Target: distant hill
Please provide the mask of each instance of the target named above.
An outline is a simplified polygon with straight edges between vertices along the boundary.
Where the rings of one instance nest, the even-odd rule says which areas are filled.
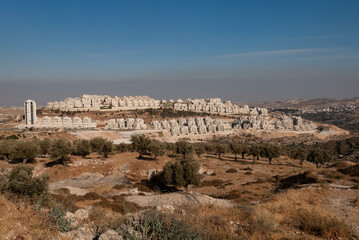
[[[281,101],[267,102],[261,102],[247,103],[248,105],[252,107],[254,106],[270,108],[298,108],[319,107],[331,107],[345,105],[354,105],[359,107],[359,97],[354,97],[356,98],[344,99],[325,98],[311,99],[298,99]]]

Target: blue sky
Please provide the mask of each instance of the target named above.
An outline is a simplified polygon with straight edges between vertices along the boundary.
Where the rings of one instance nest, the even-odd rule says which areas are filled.
[[[235,101],[257,101],[299,98],[334,97],[340,98],[357,96],[359,88],[359,1],[293,1],[193,1],[109,1],[71,0],[43,1],[0,0],[0,105],[19,104],[15,96],[25,95],[43,102],[64,96],[86,93],[107,93],[113,95],[145,94],[149,92],[155,97],[207,97],[214,95]],[[33,84],[44,90],[43,96],[33,96],[40,93],[30,89]],[[62,85],[73,89],[58,91],[56,86]],[[195,83],[196,88],[191,87],[191,83]],[[187,89],[183,84],[189,85]]]

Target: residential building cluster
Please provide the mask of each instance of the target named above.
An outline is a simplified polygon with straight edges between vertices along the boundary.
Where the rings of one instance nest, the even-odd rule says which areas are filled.
[[[147,96],[139,96],[119,97],[117,96],[113,97],[106,95],[90,95],[86,94],[78,98],[67,98],[63,101],[47,102],[46,109],[75,111],[78,110],[82,111],[89,110],[111,109],[113,110],[128,109],[151,108],[158,108],[160,105],[160,101],[151,98]]]
[[[125,118],[120,118],[118,119],[110,119],[106,122],[105,127],[105,129],[112,130],[142,130],[147,129],[147,126],[142,118],[131,118],[123,119]]]
[[[218,113],[223,114],[221,113],[232,114],[245,114],[256,115],[261,114],[266,116],[268,113],[267,109],[263,108],[249,108],[249,105],[239,106],[231,103],[231,101],[227,101],[223,102],[220,98],[208,98],[206,99],[188,99],[185,101],[178,99],[177,102],[173,103],[173,107],[175,110],[188,111],[202,112],[213,113]]]
[[[45,128],[66,129],[93,129],[97,127],[97,122],[88,117],[80,118],[81,117],[76,117],[72,118],[67,116],[63,117],[56,116],[54,117],[50,117],[46,116],[42,118],[39,118],[37,122],[34,126],[36,128]]]
[[[185,135],[202,134],[221,132],[232,129],[230,125],[224,123],[218,119],[214,120],[208,117],[203,118],[189,118],[185,119],[183,118],[178,119],[162,120],[161,121],[155,120],[150,123],[151,128],[157,130],[168,130],[171,134],[173,136]]]

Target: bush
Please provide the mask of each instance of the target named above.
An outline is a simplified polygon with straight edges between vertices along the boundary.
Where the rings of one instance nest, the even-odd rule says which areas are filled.
[[[19,139],[19,137],[15,135],[10,135],[5,138],[7,140],[15,140]]]
[[[47,182],[49,178],[46,174],[39,177],[33,177],[32,174],[33,169],[32,167],[20,165],[15,167],[11,170],[9,174],[8,179],[6,186],[6,190],[12,193],[17,195],[29,197],[31,201],[37,200],[41,197],[47,197],[48,191],[47,193],[48,187]]]
[[[153,211],[149,211],[142,216],[137,224],[133,221],[128,221],[125,223],[128,227],[120,233],[126,239],[137,239],[133,232],[128,230],[132,229],[140,233],[141,239],[155,240],[160,239],[187,239],[196,240],[205,239],[201,233],[197,230],[193,229],[192,225],[184,221],[175,219],[170,215],[160,213]]]
[[[58,204],[58,205],[53,206],[50,210],[47,215],[47,217],[51,223],[52,222],[55,225],[56,229],[57,229],[62,232],[67,232],[73,230],[69,221],[65,219],[65,217],[67,210],[62,204]]]
[[[201,177],[198,172],[200,167],[197,161],[190,156],[185,156],[183,159],[175,161],[174,163],[167,163],[164,167],[162,171],[164,181],[166,185],[172,185],[180,187],[184,187],[187,189],[189,185],[195,185],[197,186],[200,182]]]

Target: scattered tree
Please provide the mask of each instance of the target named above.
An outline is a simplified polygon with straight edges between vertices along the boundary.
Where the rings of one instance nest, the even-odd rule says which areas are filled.
[[[206,152],[205,149],[202,144],[199,144],[195,145],[195,152],[198,157],[199,159],[200,157],[200,156]]]
[[[40,148],[41,155],[42,154],[44,155],[49,154],[49,150],[51,146],[51,140],[49,139],[45,139],[39,142]]]
[[[83,139],[81,140],[76,140],[73,142],[74,154],[80,156],[85,157],[91,153],[91,148],[90,141],[88,140]]]
[[[18,160],[23,162],[23,164],[27,164],[25,163],[30,160],[31,161],[35,159],[39,152],[39,148],[35,141],[17,141],[12,148],[10,153],[9,158],[12,160]]]
[[[311,162],[315,163],[317,168],[318,168],[323,164],[330,161],[332,157],[330,155],[327,151],[323,149],[317,148],[318,149],[314,149],[310,150],[308,155],[307,158],[308,161]]]
[[[148,147],[148,148],[152,155],[154,155],[154,160],[156,160],[158,156],[163,156],[165,153],[165,148],[164,146],[160,141],[156,140],[151,140],[151,142]]]
[[[14,147],[16,143],[16,141],[12,140],[5,140],[0,142],[0,159],[10,159],[10,155],[13,150],[12,150]]]
[[[308,159],[307,158],[308,153],[307,152],[304,148],[298,147],[294,149],[290,154],[290,156],[294,159],[300,160],[300,165],[303,165],[304,160]]]
[[[252,145],[249,150],[249,154],[253,156],[253,160],[255,163],[256,159],[259,160],[259,158],[261,150],[260,146],[257,144],[253,145]]]
[[[176,152],[177,154],[181,154],[184,157],[192,157],[193,155],[193,145],[187,141],[181,140],[176,142]]]
[[[172,185],[180,187],[184,187],[187,189],[189,185],[199,185],[201,177],[198,172],[200,167],[197,161],[190,155],[186,155],[181,159],[177,160],[174,162],[168,163],[164,166],[162,174],[166,185]]]
[[[227,152],[227,146],[223,144],[222,144],[219,143],[215,145],[215,149],[216,153],[221,161],[222,158],[220,157],[223,157],[221,156]]]
[[[278,158],[280,155],[281,151],[279,146],[271,144],[267,144],[269,145],[265,145],[261,148],[261,152],[263,157],[267,157],[271,166],[272,163],[272,159],[274,158]]]
[[[108,157],[109,153],[111,153],[113,149],[113,145],[112,141],[106,139],[101,137],[97,137],[90,140],[90,143],[92,151],[104,156],[106,158]]]
[[[66,139],[61,138],[54,141],[53,141],[49,150],[50,157],[53,159],[58,160],[63,164],[64,164],[70,160],[69,156],[67,155],[71,154],[72,150],[72,145],[70,141]]]
[[[139,135],[132,135],[131,138],[132,145],[134,150],[138,152],[139,154],[139,159],[143,158],[143,155],[147,154],[147,152],[149,148],[150,142],[151,144],[151,139],[147,136],[143,134]]]
[[[244,151],[244,146],[242,144],[236,143],[232,143],[230,144],[230,148],[231,152],[235,155],[235,161],[237,161],[237,156],[238,154],[243,154],[243,153]],[[242,155],[242,159],[243,158],[245,157]]]

